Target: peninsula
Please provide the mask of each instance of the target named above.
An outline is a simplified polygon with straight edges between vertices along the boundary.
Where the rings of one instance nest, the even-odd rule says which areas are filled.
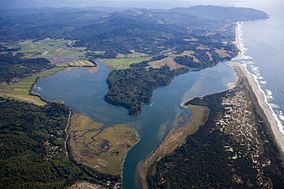
[[[164,33],[166,40],[157,40],[155,45],[150,41],[148,46],[141,52],[148,53],[153,57],[149,60],[145,60],[138,63],[134,62],[123,69],[115,70],[111,72],[108,78],[109,91],[105,96],[105,100],[111,104],[123,106],[128,109],[130,115],[135,115],[140,113],[142,108],[145,103],[149,103],[154,90],[160,87],[168,85],[175,76],[191,71],[198,71],[210,67],[215,66],[217,63],[230,60],[239,54],[234,42],[235,38],[235,22],[240,21],[264,19],[268,16],[263,12],[251,9],[237,8],[231,8],[225,9],[221,7],[209,6],[196,6],[198,7],[172,9],[167,11],[162,15],[158,12],[145,10],[140,10],[137,12],[131,12],[135,17],[138,14],[148,23],[148,14],[155,15],[150,18],[156,18],[149,25],[150,31],[147,30],[143,31],[143,40],[150,38],[155,38],[156,34]],[[230,17],[220,14],[215,14],[216,11],[225,12],[230,15]],[[135,56],[136,51],[132,49],[131,53],[125,56]],[[206,16],[199,14],[199,11],[204,12],[208,12]],[[120,54],[117,54],[117,61],[120,62]],[[166,30],[164,27],[172,28]],[[178,15],[179,19],[174,18]],[[192,21],[194,15],[194,24]]]
[[[192,187],[198,187],[202,188],[207,187],[247,187],[268,188],[273,187],[277,188],[283,185],[284,177],[283,179],[284,171],[279,158],[279,152],[274,144],[271,130],[270,123],[265,115],[249,82],[243,69],[236,66],[235,69],[239,78],[235,88],[219,93],[203,97],[195,98],[185,103],[185,105],[206,106],[209,110],[209,114],[208,119],[204,125],[199,128],[194,134],[187,137],[183,144],[167,155],[155,160],[155,164],[150,165],[147,174],[147,184],[142,182],[144,188],[179,188],[185,185]]]
[[[194,133],[188,134],[182,145],[168,147],[169,151],[161,151],[160,149],[168,143],[167,139],[171,137],[174,129],[170,132],[154,153],[145,160],[140,167],[139,174],[143,188],[153,188],[170,187],[179,188],[185,185],[192,187],[230,187],[244,187],[277,188],[282,186],[284,181],[283,175],[284,171],[282,166],[283,158],[283,136],[280,132],[273,114],[255,80],[242,64],[238,63],[230,63],[233,67],[238,77],[238,81],[226,91],[215,94],[197,98],[187,101],[184,105],[207,107],[209,110],[209,117],[205,124],[200,124],[199,130]],[[239,22],[236,27],[236,45],[239,49],[238,56],[234,58],[234,61],[242,60],[244,53],[242,49],[242,42],[240,24]],[[217,160],[212,159],[212,153]],[[178,177],[179,182],[176,182]]]

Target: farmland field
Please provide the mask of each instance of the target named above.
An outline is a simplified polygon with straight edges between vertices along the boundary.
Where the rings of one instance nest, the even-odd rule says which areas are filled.
[[[52,39],[46,38],[48,39],[40,40],[41,41],[26,40],[24,41],[19,43],[18,46],[20,49],[18,52],[23,54],[25,58],[35,58],[37,57],[44,58],[48,59],[51,63],[58,65],[65,64],[63,63],[75,61],[80,59],[84,59],[86,55],[86,48],[74,47],[73,46],[75,42],[75,41],[60,39]]]
[[[21,101],[30,103],[41,106],[46,105],[46,103],[36,96],[30,95],[30,90],[33,85],[36,81],[38,77],[46,77],[54,74],[65,69],[65,67],[53,67],[53,68],[37,73],[31,75],[15,83],[6,86],[2,88],[0,92],[0,96],[6,97],[14,99]]]
[[[86,60],[76,60],[78,61],[74,61],[66,63],[67,64],[63,66],[76,67],[92,67],[96,66],[93,62]]]
[[[144,54],[138,53],[132,53],[127,55],[119,54],[116,58],[110,59],[100,59],[100,61],[104,63],[108,66],[113,69],[125,69],[129,67],[132,64],[138,63],[143,61],[147,61],[151,59],[151,57]]]

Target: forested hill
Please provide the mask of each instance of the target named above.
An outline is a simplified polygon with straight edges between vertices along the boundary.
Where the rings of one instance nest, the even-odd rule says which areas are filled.
[[[210,6],[197,6],[189,8],[176,8],[168,10],[136,9],[121,10],[105,8],[83,9],[72,9],[68,8],[62,9],[54,9],[50,8],[40,9],[6,10],[0,10],[0,41],[13,41],[27,39],[61,38],[78,40],[77,45],[81,46],[85,46],[92,50],[105,51],[104,57],[114,57],[119,53],[129,53],[130,50],[147,53],[155,53],[172,48],[179,42],[179,38],[190,35],[194,36],[197,31],[201,34],[209,28],[213,29],[217,29],[228,23],[232,23],[236,21],[261,19],[268,18],[264,12],[252,9]]]
[[[197,17],[205,19],[214,20],[224,22],[233,22],[240,21],[255,20],[268,18],[268,15],[264,12],[250,8],[246,8],[238,7],[240,8],[232,7],[226,7],[207,5],[209,6],[196,6],[188,8],[176,8],[169,10],[169,12],[176,13],[182,13],[194,15]]]
[[[70,48],[79,47],[85,47],[87,58],[114,58],[134,56],[147,58],[151,62],[140,62],[139,66],[122,71],[113,71],[108,79],[109,90],[105,97],[108,102],[116,105],[120,105],[130,110],[130,115],[139,113],[143,104],[149,102],[154,89],[169,84],[172,78],[178,74],[173,70],[178,69],[179,74],[189,70],[195,71],[216,65],[219,62],[229,60],[238,54],[238,50],[233,42],[235,38],[235,22],[268,18],[264,12],[252,9],[231,7],[205,6],[197,6],[188,8],[176,8],[168,10],[156,9],[121,9],[121,10],[105,8],[74,9],[68,8],[54,9],[50,8],[40,9],[0,10],[0,41],[8,44],[17,43],[22,40],[31,39],[35,42],[45,38],[58,39],[69,39],[75,41]],[[2,69],[23,67],[29,67],[24,65],[3,65]],[[16,76],[10,73],[4,78],[7,83]],[[159,63],[152,59],[159,56],[163,57]],[[164,69],[162,64],[166,64]],[[149,65],[153,69],[148,69]],[[130,83],[129,78],[133,78]]]
[[[49,103],[45,106],[41,107],[26,103],[7,99],[0,97],[0,165],[1,169],[0,176],[0,188],[14,189],[17,188],[52,188],[56,189],[68,187],[79,180],[88,180],[94,182],[98,182],[104,185],[109,181],[117,181],[118,177],[106,174],[102,174],[83,165],[74,164],[73,160],[66,156],[65,140],[66,136],[65,130],[68,120],[69,109],[63,105],[53,103]]]

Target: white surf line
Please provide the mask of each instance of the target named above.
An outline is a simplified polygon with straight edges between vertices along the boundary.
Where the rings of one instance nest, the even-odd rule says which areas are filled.
[[[284,135],[284,129],[282,124],[280,118],[281,115],[277,115],[273,108],[273,106],[274,104],[269,102],[268,100],[273,98],[272,93],[270,90],[266,89],[262,89],[260,83],[262,84],[266,84],[266,81],[264,81],[262,76],[260,74],[257,66],[254,65],[252,68],[253,69],[257,72],[257,75],[253,73],[252,73],[247,69],[248,65],[254,64],[255,63],[251,61],[252,57],[244,55],[247,50],[243,42],[242,31],[242,22],[238,22],[236,28],[236,40],[235,42],[240,51],[237,57],[236,57],[231,61],[241,62],[244,66],[245,70],[248,74],[252,76],[257,85],[258,88],[262,94],[264,98],[264,102],[266,103],[269,108],[272,115],[277,123],[278,128],[282,135]],[[260,81],[257,79],[261,79],[261,81]],[[264,92],[267,91],[267,94]],[[282,116],[283,118],[284,121],[284,116]]]

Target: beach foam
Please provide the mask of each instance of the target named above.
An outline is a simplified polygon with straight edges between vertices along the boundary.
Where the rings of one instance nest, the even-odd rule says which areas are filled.
[[[246,65],[245,64],[245,68],[248,73],[253,76],[253,77],[257,84],[258,88],[261,92],[263,94],[265,103],[266,103],[271,111],[272,115],[276,121],[280,132],[283,134],[284,134],[284,130],[283,125],[280,119],[280,115],[278,114],[276,114],[275,108],[279,108],[279,106],[275,104],[271,103],[268,102],[273,99],[272,92],[268,90],[269,92],[267,93],[272,95],[267,95],[263,89],[261,87],[258,81],[256,76],[250,72],[248,70]]]
[[[267,82],[263,80],[259,82],[262,84],[265,85]]]
[[[236,44],[238,47],[240,51],[238,56],[231,61],[235,62],[240,63],[244,65],[245,70],[253,77],[256,83],[258,88],[261,92],[263,94],[265,103],[266,103],[271,111],[272,115],[276,121],[280,132],[284,135],[284,117],[283,113],[280,109],[279,105],[273,103],[273,96],[272,91],[266,88],[264,88],[264,84],[266,84],[266,82],[260,72],[259,69],[253,61],[253,57],[249,56],[245,54],[248,49],[245,46],[243,42],[242,26],[242,22],[238,22],[237,24],[236,33],[237,31],[236,40]]]
[[[284,116],[282,111],[280,109],[279,113],[279,117],[281,121],[284,121]]]

